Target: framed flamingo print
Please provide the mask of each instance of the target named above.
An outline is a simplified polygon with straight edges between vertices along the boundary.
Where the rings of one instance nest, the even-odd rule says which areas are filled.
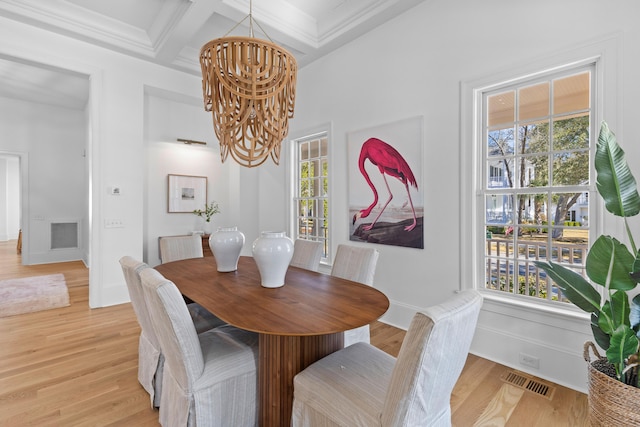
[[[415,117],[395,122],[348,133],[349,215],[349,240],[424,249],[423,214],[424,213],[422,167],[423,117]]]

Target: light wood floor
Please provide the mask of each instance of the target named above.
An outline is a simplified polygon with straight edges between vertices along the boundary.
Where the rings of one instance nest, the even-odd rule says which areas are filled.
[[[90,310],[88,306],[88,271],[81,262],[74,262],[23,267],[16,252],[16,241],[0,242],[0,279],[64,273],[70,293],[71,307],[0,318],[0,426],[158,426],[156,410],[151,409],[148,395],[137,382],[137,351],[139,327],[130,304]],[[501,377],[509,368],[469,354],[465,368],[453,392],[451,400],[453,426],[586,426],[588,408],[586,395],[556,385],[552,400],[503,382]],[[405,332],[376,321],[371,328],[371,340],[374,345],[395,356],[399,351]]]

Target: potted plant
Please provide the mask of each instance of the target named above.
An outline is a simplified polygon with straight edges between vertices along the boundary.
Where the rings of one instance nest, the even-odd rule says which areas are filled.
[[[592,425],[614,420],[614,425],[626,425],[640,423],[640,408],[636,405],[640,398],[640,391],[638,381],[638,360],[640,328],[640,297],[630,298],[629,294],[640,280],[640,258],[627,219],[640,213],[640,198],[635,180],[624,157],[624,153],[606,122],[602,122],[595,155],[596,185],[607,211],[623,219],[630,251],[624,243],[609,235],[600,235],[590,248],[585,265],[586,273],[590,281],[576,272],[551,261],[536,261],[536,265],[547,273],[570,301],[581,309],[591,314],[591,326],[594,340],[605,352],[607,356],[595,361],[611,369],[611,378],[598,371],[596,362],[589,364],[589,399]],[[585,359],[589,362],[588,347],[595,349],[592,343],[585,343]],[[624,404],[625,397],[633,401],[632,405]],[[618,409],[625,413],[616,414]],[[601,286],[602,293],[596,288]]]
[[[204,218],[205,222],[205,233],[210,235],[211,230],[211,226],[210,222],[213,215],[220,213],[219,206],[216,201],[213,201],[209,204],[205,204],[205,209],[196,209],[192,212],[199,217]]]

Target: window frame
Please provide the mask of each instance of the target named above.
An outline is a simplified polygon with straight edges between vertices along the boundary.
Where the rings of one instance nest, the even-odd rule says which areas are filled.
[[[327,195],[320,198],[326,198],[328,205],[326,217],[328,225],[325,240],[325,250],[321,258],[321,264],[328,265],[331,263],[332,255],[332,205],[331,196],[332,190],[331,186],[332,182],[331,153],[331,125],[323,125],[300,133],[289,140],[289,165],[288,169],[289,191],[288,203],[289,229],[291,238],[295,241],[298,238],[305,239],[305,237],[300,235],[298,224],[297,205],[299,199],[298,192],[298,184],[300,181],[298,164],[300,163],[298,146],[301,143],[319,139],[326,138],[327,142],[327,152],[325,157],[327,164]]]
[[[592,107],[592,124],[597,130],[605,116],[609,125],[621,129],[620,119],[618,115],[618,90],[622,72],[618,59],[622,43],[621,37],[615,35],[583,45],[570,47],[563,51],[548,56],[493,72],[485,70],[485,76],[461,82],[460,155],[461,190],[460,195],[461,220],[460,225],[460,289],[479,289],[497,312],[506,314],[516,307],[522,318],[542,312],[555,316],[559,315],[565,318],[589,318],[581,310],[570,304],[549,303],[543,300],[538,301],[534,298],[511,298],[484,291],[484,275],[479,271],[484,259],[484,252],[478,229],[478,204],[484,205],[484,195],[476,190],[484,178],[478,164],[482,146],[478,139],[482,134],[481,111],[482,93],[505,83],[531,79],[537,75],[573,69],[590,64],[594,65],[592,88],[595,101]],[[590,181],[590,242],[605,229],[614,234],[621,227],[603,215],[603,205],[601,199],[592,197],[595,190],[595,178]]]
[[[482,130],[477,139],[480,147],[477,159],[477,167],[483,178],[476,183],[476,190],[484,199],[498,195],[507,196],[512,204],[512,221],[514,232],[518,222],[515,217],[516,211],[516,200],[518,196],[544,195],[548,202],[546,206],[550,207],[550,195],[564,193],[589,193],[594,191],[595,168],[592,161],[595,151],[597,136],[596,126],[593,119],[593,106],[596,102],[594,84],[596,73],[594,62],[558,70],[542,71],[533,76],[527,76],[496,84],[491,88],[480,92],[481,99],[479,117],[481,121],[477,127]],[[579,114],[587,111],[589,119],[589,139],[587,148],[573,149],[556,149],[553,145],[557,142],[554,136],[550,141],[546,150],[538,154],[522,154],[518,145],[520,145],[519,128],[536,123],[549,123],[549,136],[553,135],[553,124],[558,120],[565,120],[573,114],[565,112],[554,113],[553,83],[571,77],[578,76],[589,72],[589,106],[585,109],[574,110]],[[552,289],[557,286],[547,281],[546,288],[547,298],[518,293],[520,277],[524,277],[530,282],[525,284],[525,292],[529,290],[529,284],[535,283],[535,289],[539,292],[545,279],[539,277],[529,257],[521,258],[512,250],[525,244],[528,252],[531,244],[526,238],[520,238],[515,232],[510,235],[512,247],[508,242],[495,241],[497,253],[486,255],[486,243],[477,238],[478,250],[478,257],[475,261],[478,280],[476,288],[487,294],[495,294],[508,298],[533,299],[554,305],[567,303],[552,300]],[[588,154],[588,184],[555,184],[551,182],[554,169],[552,165],[554,155],[584,152]],[[520,118],[518,99],[526,89],[546,83],[550,95],[548,112],[541,116]],[[521,179],[517,165],[523,159],[542,155],[549,158],[548,170],[551,175],[547,177],[548,185],[540,187],[519,186]],[[516,116],[502,123],[490,124],[488,118],[490,108],[488,99],[504,93],[513,93],[513,112]],[[513,153],[494,156],[489,154],[488,136],[492,131],[511,128],[514,132]],[[487,261],[497,269],[502,265],[513,266],[514,273],[505,272],[505,278],[513,278],[513,291],[486,288]],[[512,163],[513,179],[512,186],[493,186],[491,178],[492,161]],[[554,228],[550,225],[553,220],[551,212],[547,212],[547,238],[541,246],[546,254],[553,256],[554,246],[558,252],[562,246],[561,242],[555,242],[550,236]],[[478,232],[484,235],[487,211],[485,203],[478,203],[476,214]],[[511,253],[500,255],[500,247],[503,243],[512,249]],[[577,271],[584,271],[584,250],[577,250],[583,254],[583,263],[575,266]],[[525,266],[525,275],[515,274],[516,267]],[[592,241],[591,227],[587,226],[589,233],[589,247]],[[480,253],[484,253],[483,262],[480,262]]]

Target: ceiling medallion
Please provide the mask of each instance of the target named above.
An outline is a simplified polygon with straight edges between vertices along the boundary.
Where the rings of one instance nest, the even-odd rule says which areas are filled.
[[[212,40],[203,46],[200,53],[200,61],[202,70],[204,103],[205,110],[212,112],[214,131],[219,140],[222,162],[226,160],[229,154],[241,166],[252,167],[261,165],[270,155],[275,164],[279,164],[281,143],[288,133],[288,120],[293,117],[295,100],[295,90],[297,70],[297,62],[291,53],[274,43],[253,37],[253,20],[250,2],[250,14],[242,20],[249,18],[250,28],[250,37],[224,37]]]

